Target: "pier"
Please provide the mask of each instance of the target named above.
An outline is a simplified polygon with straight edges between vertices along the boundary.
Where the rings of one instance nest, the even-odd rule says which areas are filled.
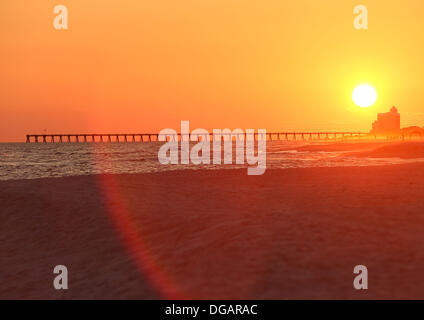
[[[135,134],[30,134],[26,135],[26,143],[84,143],[107,142],[152,142],[159,141],[159,133],[137,133]],[[368,133],[358,132],[272,132],[264,134],[255,132],[253,135],[255,140],[280,141],[289,141],[336,140],[350,138],[359,138],[368,136]],[[181,141],[181,139],[188,140],[190,134],[184,134],[178,133],[171,136],[171,140],[177,141]],[[245,133],[222,133],[221,136],[231,136],[235,139],[240,139],[242,135],[245,140],[248,134],[244,132]],[[214,133],[208,133],[210,140],[213,141]]]

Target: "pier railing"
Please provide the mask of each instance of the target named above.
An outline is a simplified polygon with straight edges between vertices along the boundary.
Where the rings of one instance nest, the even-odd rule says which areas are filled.
[[[92,142],[150,142],[159,141],[159,134],[155,133],[139,133],[135,134],[32,134],[26,135],[26,143],[54,143],[75,142],[79,143]],[[334,140],[350,138],[361,138],[369,135],[368,133],[358,132],[278,132],[260,133],[254,132],[254,140],[265,139],[268,141],[278,140],[293,141],[302,140],[300,141],[317,140]],[[184,134],[178,133],[173,135],[167,135],[169,139],[175,141],[188,140],[190,134]],[[247,133],[221,133],[220,137],[230,136],[235,139],[241,139],[242,137],[246,140]],[[214,133],[210,133],[208,134],[199,134],[200,137],[207,138],[205,136],[209,135],[210,140],[213,141]]]

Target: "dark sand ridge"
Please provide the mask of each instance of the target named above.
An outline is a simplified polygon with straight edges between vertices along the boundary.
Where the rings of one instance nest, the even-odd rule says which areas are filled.
[[[89,176],[0,182],[1,221],[0,226],[0,298],[155,298],[163,295],[148,279],[147,273],[138,269],[129,254],[111,217],[118,207],[125,206],[131,214],[134,225],[154,261],[166,277],[174,282],[177,292],[188,298],[245,298],[252,299],[338,298],[424,298],[424,164],[409,164],[375,167],[325,168],[269,170],[262,176],[247,176],[245,170],[183,171],[149,174]],[[70,288],[66,293],[52,289],[53,266],[64,263],[69,268]],[[353,289],[353,267],[360,263],[369,268],[369,290],[361,293]]]
[[[402,142],[400,143],[394,143],[381,146],[374,149],[356,153],[350,154],[357,157],[380,158],[396,158],[411,159],[424,158],[424,143],[420,142]]]

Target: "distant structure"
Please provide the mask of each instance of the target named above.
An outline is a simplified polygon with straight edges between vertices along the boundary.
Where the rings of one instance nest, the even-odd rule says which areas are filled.
[[[402,135],[403,137],[411,139],[416,138],[420,138],[420,139],[424,137],[424,128],[423,128],[416,126],[409,126],[411,127],[402,128]]]
[[[398,136],[401,134],[400,123],[400,115],[397,109],[394,105],[390,110],[390,112],[384,113],[379,113],[376,121],[374,121],[372,125],[372,129],[370,133],[376,135],[394,136]]]

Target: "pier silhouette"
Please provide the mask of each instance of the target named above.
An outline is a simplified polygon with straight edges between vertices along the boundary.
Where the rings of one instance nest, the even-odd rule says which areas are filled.
[[[159,133],[138,133],[136,134],[30,134],[26,135],[26,143],[72,143],[70,142],[81,143],[108,142],[152,142],[159,141]],[[368,133],[358,132],[285,132],[255,133],[251,134],[245,133],[221,133],[220,136],[225,137],[227,136],[236,139],[246,138],[247,135],[254,135],[254,140],[261,140],[265,139],[268,141],[295,141],[299,140],[303,141],[314,140],[334,140],[343,139],[348,137],[353,138],[360,138],[369,135]],[[167,134],[168,140],[179,141],[183,139],[189,139],[191,134],[184,134],[179,133],[175,134]],[[196,135],[205,138],[209,135],[210,141],[213,141],[214,133],[200,134]]]

